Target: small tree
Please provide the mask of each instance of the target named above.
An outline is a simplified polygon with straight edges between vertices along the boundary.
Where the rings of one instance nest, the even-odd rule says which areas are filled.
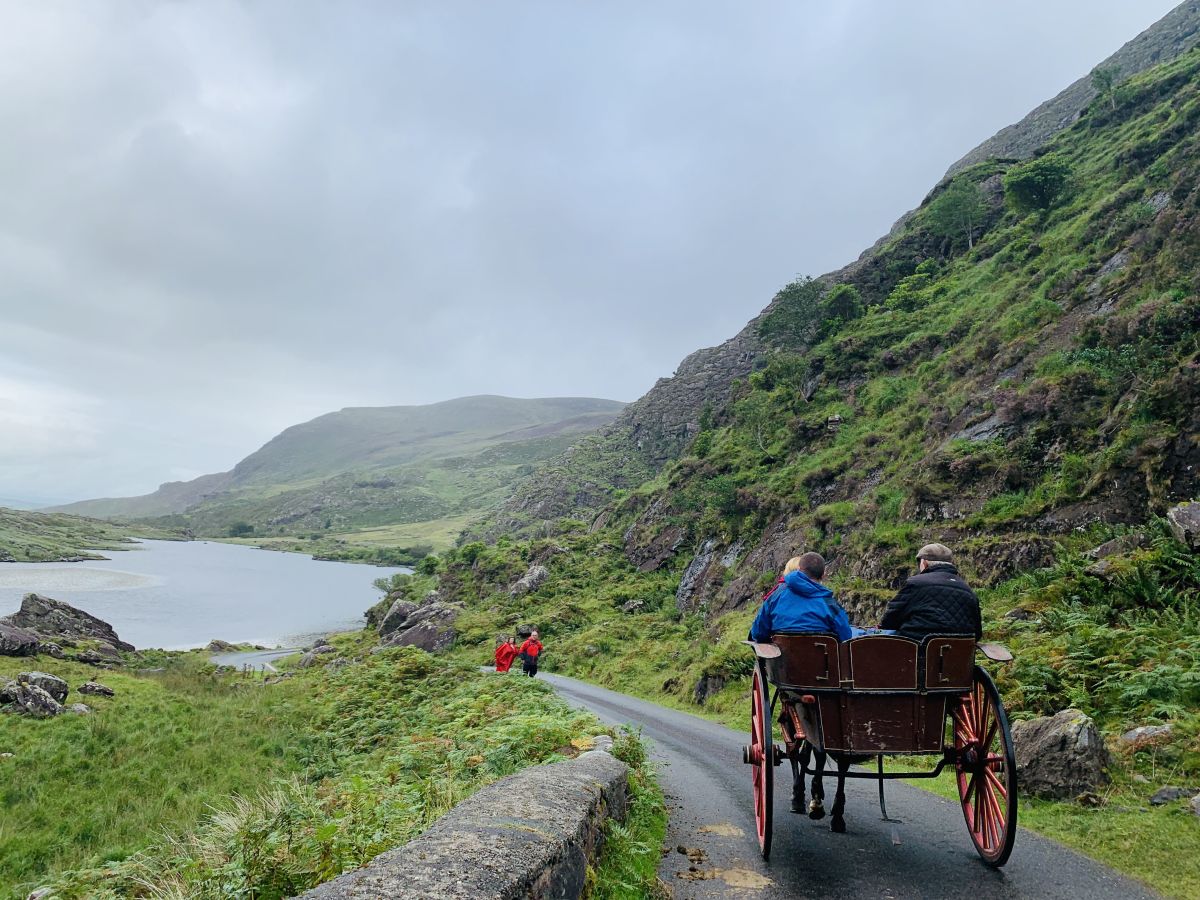
[[[1070,167],[1062,160],[1050,154],[1014,167],[1004,177],[1005,198],[1010,207],[1023,214],[1049,209],[1065,192],[1071,175]]]
[[[853,285],[845,284],[838,284],[829,290],[822,301],[822,332],[827,334],[842,324],[861,317],[863,313],[863,306],[860,293]]]
[[[1100,97],[1108,100],[1112,109],[1116,109],[1116,88],[1120,71],[1120,66],[1110,66],[1106,67],[1098,67],[1091,72],[1091,84]]]
[[[965,237],[968,249],[972,249],[975,229],[979,226],[987,212],[987,206],[978,184],[966,178],[953,181],[931,203],[925,216],[930,229],[935,234],[952,240],[960,237]]]
[[[243,521],[239,521],[230,525],[228,529],[228,533],[230,537],[242,537],[252,535],[254,531],[254,527],[250,524]]]

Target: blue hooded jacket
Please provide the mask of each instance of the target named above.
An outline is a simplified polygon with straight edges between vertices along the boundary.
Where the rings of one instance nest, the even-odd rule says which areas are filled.
[[[757,642],[768,642],[772,634],[778,632],[833,633],[842,641],[849,640],[854,634],[847,615],[834,598],[832,591],[799,570],[787,575],[782,583],[765,599],[751,628],[750,639]]]

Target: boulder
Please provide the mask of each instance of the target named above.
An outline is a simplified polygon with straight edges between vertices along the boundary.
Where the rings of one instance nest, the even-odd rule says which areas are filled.
[[[1200,817],[1200,794],[1198,794],[1190,800],[1189,805],[1192,812],[1195,816]]]
[[[0,707],[6,712],[22,713],[36,718],[45,718],[60,714],[63,710],[62,705],[43,689],[33,684],[25,684],[9,681],[0,691]]]
[[[621,607],[622,612],[629,614],[635,614],[643,611],[646,605],[645,601],[640,599],[631,599],[623,604]]]
[[[1149,801],[1152,806],[1162,806],[1183,799],[1191,797],[1197,793],[1197,789],[1193,787],[1165,786],[1158,790],[1151,796]]]
[[[397,599],[393,603],[379,624],[378,630],[381,637],[385,637],[401,628],[407,620],[418,608],[418,604],[402,599]]]
[[[1012,621],[1029,621],[1035,617],[1034,613],[1027,609],[1021,607],[1017,607],[1004,614],[1004,619]]]
[[[303,654],[297,663],[297,667],[302,668],[307,668],[312,666],[319,662],[321,657],[327,655],[332,654],[337,652],[335,648],[327,644],[323,644],[314,647]]]
[[[512,585],[509,590],[510,596],[519,597],[534,591],[543,584],[550,574],[545,566],[538,564],[530,566],[525,575]]]
[[[212,639],[205,649],[209,652],[228,652],[235,651],[239,649],[236,645],[226,641],[218,639]]]
[[[1018,779],[1022,792],[1047,798],[1068,799],[1093,790],[1109,781],[1105,769],[1108,763],[1108,754],[1092,719],[1078,709],[1066,709],[1051,717],[1043,717],[1016,723],[1012,730],[1015,745]]]
[[[708,674],[700,677],[693,691],[693,698],[695,703],[702,705],[706,702],[707,698],[719,692],[726,685],[728,680],[726,676],[717,674]]]
[[[1174,537],[1193,551],[1200,551],[1200,501],[1180,503],[1167,511],[1167,520],[1171,531]]]
[[[115,694],[114,690],[107,686],[94,681],[88,681],[81,685],[78,689],[79,694],[111,697]]]
[[[90,707],[82,703],[76,703],[68,707],[67,711],[75,714],[84,715],[90,714],[92,710]]]
[[[36,685],[44,690],[60,703],[64,702],[69,692],[69,688],[66,681],[52,674],[37,671],[19,672],[17,679],[18,683]]]
[[[32,656],[38,654],[39,644],[39,639],[37,635],[27,630],[7,623],[0,619],[0,656]]]
[[[51,642],[41,642],[39,645],[39,653],[47,655],[57,659],[65,659],[65,654],[62,649],[58,644]]]
[[[404,625],[386,637],[382,647],[415,646],[430,652],[436,652],[447,649],[452,645],[457,636],[457,632],[452,626],[460,611],[457,607],[450,606],[439,602],[421,604],[405,621]]]
[[[133,645],[121,641],[111,625],[67,603],[33,593],[23,596],[20,610],[0,621],[30,631],[54,641],[61,637],[96,640],[118,651],[134,651]]]
[[[1150,725],[1137,727],[1120,735],[1119,741],[1122,746],[1130,750],[1136,751],[1147,747],[1159,745],[1169,741],[1173,730],[1170,724],[1163,725]]]
[[[1146,545],[1148,539],[1144,533],[1131,533],[1110,540],[1088,551],[1086,555],[1093,559],[1099,560],[1105,558],[1129,553]]]

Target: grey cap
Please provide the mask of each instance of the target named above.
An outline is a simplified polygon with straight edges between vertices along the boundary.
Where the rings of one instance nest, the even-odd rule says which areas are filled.
[[[952,562],[952,551],[946,546],[939,543],[931,543],[922,547],[917,554],[917,560],[923,559],[930,562],[941,562],[948,563]]]

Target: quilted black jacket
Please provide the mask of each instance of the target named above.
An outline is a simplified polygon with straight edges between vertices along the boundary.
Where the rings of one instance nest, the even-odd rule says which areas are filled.
[[[919,639],[931,634],[953,634],[974,635],[977,640],[982,638],[980,605],[977,597],[952,565],[942,564],[910,577],[894,599],[890,601],[881,621],[882,628],[895,630],[899,635]]]

